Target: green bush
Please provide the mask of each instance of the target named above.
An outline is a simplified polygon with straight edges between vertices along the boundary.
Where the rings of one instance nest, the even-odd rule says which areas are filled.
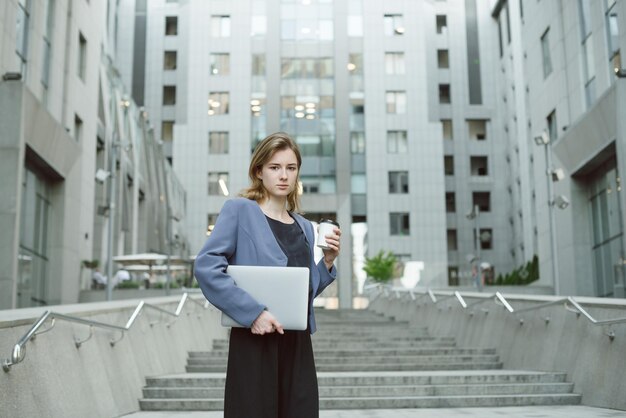
[[[158,282],[151,285],[151,288],[160,289],[164,289],[166,284],[165,282]],[[180,288],[180,284],[175,281],[171,281],[170,284],[170,289],[175,289]]]
[[[119,289],[137,289],[140,287],[140,283],[136,281],[128,280],[126,281],[119,282],[116,287]]]
[[[515,269],[511,272],[503,275],[499,274],[496,279],[494,285],[526,285],[539,279],[539,267],[537,254],[535,255],[532,260],[526,263],[526,264]]]
[[[387,283],[393,276],[397,260],[396,256],[391,252],[386,253],[382,250],[372,258],[366,257],[365,264],[363,269],[372,280],[379,283]]]

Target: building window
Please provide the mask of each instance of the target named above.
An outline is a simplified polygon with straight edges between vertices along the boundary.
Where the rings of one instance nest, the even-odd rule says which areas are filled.
[[[549,27],[541,37],[541,45],[543,60],[543,67],[544,79],[552,72],[552,66],[550,53],[549,36]]]
[[[231,33],[231,25],[230,16],[226,15],[215,15],[211,17],[210,25],[211,29],[211,36],[214,38],[225,38],[230,37]]]
[[[77,115],[75,113],[74,128],[74,138],[76,142],[80,142],[82,141],[83,131],[83,122],[81,118]]]
[[[449,67],[449,59],[448,50],[446,49],[441,49],[437,51],[438,61],[438,68],[443,69],[448,69]]]
[[[256,38],[264,38],[266,34],[267,30],[267,17],[264,15],[256,15],[251,17],[251,37]]]
[[[454,174],[454,157],[452,156],[444,156],[444,174],[447,176],[453,176]]]
[[[208,214],[207,219],[207,228],[206,235],[209,236],[212,232],[216,223],[218,215],[219,214]]]
[[[467,120],[469,135],[470,140],[475,140],[482,141],[487,139],[486,130],[486,120]]]
[[[410,235],[410,224],[409,213],[395,213],[391,212],[390,215],[390,235],[395,236],[406,236]]]
[[[455,193],[453,192],[446,192],[445,196],[446,202],[446,212],[449,213],[455,213],[456,211],[456,202]]]
[[[389,52],[385,54],[385,64],[386,74],[391,75],[400,75],[405,74],[405,66],[404,53],[398,52]]]
[[[252,75],[255,76],[265,76],[266,73],[265,69],[266,65],[265,55],[263,54],[253,54],[252,57]]]
[[[444,140],[453,140],[453,129],[452,120],[448,119],[442,119],[441,122],[442,123],[443,135]]]
[[[175,70],[177,66],[177,52],[175,51],[165,51],[164,54],[164,70]]]
[[[595,61],[593,43],[593,38],[590,33],[583,42],[582,46],[583,54],[584,79],[586,103],[588,109],[595,100],[596,95],[595,90]]]
[[[482,212],[490,212],[490,192],[472,192],[472,207],[478,206],[481,213]]]
[[[402,36],[405,32],[405,28],[403,22],[403,16],[400,14],[389,14],[384,16],[384,32],[386,36]]]
[[[41,82],[45,90],[49,87],[50,61],[51,57],[51,42],[53,34],[54,24],[54,20],[55,0],[49,0],[47,4],[47,13],[45,34],[43,37],[43,65],[41,77]],[[46,101],[48,95],[44,92],[44,104]]]
[[[439,100],[440,104],[449,104],[451,103],[450,90],[450,85],[448,84],[440,84],[439,87]]]
[[[470,168],[472,176],[488,176],[488,158],[485,156],[471,156],[470,159]]]
[[[30,9],[30,0],[22,0],[18,2],[19,6],[16,15],[16,52],[22,64],[22,75],[24,76],[25,65],[27,60],[28,50],[28,37],[29,31]]]
[[[176,103],[176,86],[164,86],[163,89],[163,105],[175,105]]]
[[[621,64],[619,44],[619,26],[617,2],[614,0],[608,0],[607,3],[606,20],[607,34],[608,38],[609,58],[612,62],[613,66],[613,70],[617,69],[621,69]]]
[[[349,37],[363,37],[363,17],[356,15],[354,16],[347,16],[347,33]]]
[[[497,20],[498,26],[498,30],[499,50],[499,56],[502,57],[503,55],[503,48],[502,29],[502,25],[501,12],[498,16]]]
[[[459,270],[458,266],[449,266],[448,269],[448,278],[449,286],[459,286],[459,274],[458,270]]]
[[[556,110],[553,110],[547,117],[546,119],[550,141],[553,142],[557,140],[558,132],[557,133],[556,114]]]
[[[457,230],[455,229],[447,229],[447,250],[450,251],[454,251],[458,250],[457,234]]]
[[[446,34],[447,32],[447,19],[446,15],[437,15],[436,18],[436,26],[437,34]]]
[[[350,190],[352,194],[365,194],[367,191],[367,180],[365,174],[352,173],[351,176],[351,188]]]
[[[406,93],[402,91],[390,91],[386,93],[386,108],[388,114],[406,114]]]
[[[208,107],[208,116],[227,114],[229,113],[229,92],[209,92]]]
[[[388,185],[390,194],[409,194],[409,184],[408,171],[392,171],[388,173]]]
[[[168,36],[176,36],[177,34],[177,17],[175,16],[166,16],[165,19],[165,35]]]
[[[208,172],[208,195],[224,196],[229,196],[228,183],[228,173],[220,172]]]
[[[365,154],[365,136],[364,132],[350,132],[351,144],[351,154]]]
[[[215,53],[210,55],[210,71],[211,75],[229,75],[230,71],[230,55],[227,53]]]
[[[227,154],[229,151],[229,132],[209,132],[209,154]]]
[[[387,131],[387,152],[391,154],[405,153],[409,151],[408,150],[407,131]]]
[[[173,133],[174,121],[162,121],[161,139],[165,142],[169,142],[173,141]]]
[[[484,229],[480,229],[480,233],[479,237],[481,248],[481,249],[485,250],[492,249],[493,247],[493,240],[492,229],[488,228],[482,228]]]
[[[87,42],[85,38],[81,32],[79,32],[79,39],[78,62],[78,67],[77,71],[78,75],[81,80],[85,81],[86,70],[87,54]]]

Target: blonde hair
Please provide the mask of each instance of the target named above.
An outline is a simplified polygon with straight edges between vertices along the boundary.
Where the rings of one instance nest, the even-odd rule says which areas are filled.
[[[240,193],[241,196],[260,203],[269,198],[269,193],[257,175],[262,168],[274,155],[278,151],[289,149],[293,151],[297,159],[297,165],[298,173],[296,179],[296,187],[287,195],[287,210],[298,213],[300,210],[300,200],[298,190],[299,176],[302,159],[299,149],[295,141],[287,134],[283,132],[278,132],[269,135],[260,142],[256,147],[252,155],[249,167],[249,177],[252,185]]]

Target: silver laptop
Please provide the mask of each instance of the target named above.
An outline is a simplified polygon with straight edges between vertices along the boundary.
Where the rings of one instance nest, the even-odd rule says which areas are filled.
[[[227,272],[234,280],[237,285],[246,291],[256,300],[267,307],[269,312],[273,314],[286,330],[303,330],[307,329],[309,281],[309,269],[305,267],[246,266],[238,265],[232,265],[227,268]],[[245,327],[222,312],[221,325],[227,327]]]

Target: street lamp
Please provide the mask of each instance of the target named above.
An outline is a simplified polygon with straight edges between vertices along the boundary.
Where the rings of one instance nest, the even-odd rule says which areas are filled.
[[[535,143],[539,146],[543,146],[545,151],[547,183],[547,188],[551,249],[552,264],[553,284],[555,295],[560,295],[558,257],[557,252],[555,211],[554,210],[555,206],[562,210],[569,206],[569,201],[565,196],[561,195],[554,197],[553,188],[553,182],[559,181],[564,178],[564,173],[562,169],[552,169],[552,156],[551,139],[547,131],[544,130],[538,135],[534,137]]]
[[[476,272],[478,276],[477,282],[476,284],[479,291],[482,291],[481,274],[481,255],[479,222],[480,210],[479,205],[474,205],[472,211],[466,214],[466,218],[474,221],[474,239],[475,255],[468,261],[475,264]]]

